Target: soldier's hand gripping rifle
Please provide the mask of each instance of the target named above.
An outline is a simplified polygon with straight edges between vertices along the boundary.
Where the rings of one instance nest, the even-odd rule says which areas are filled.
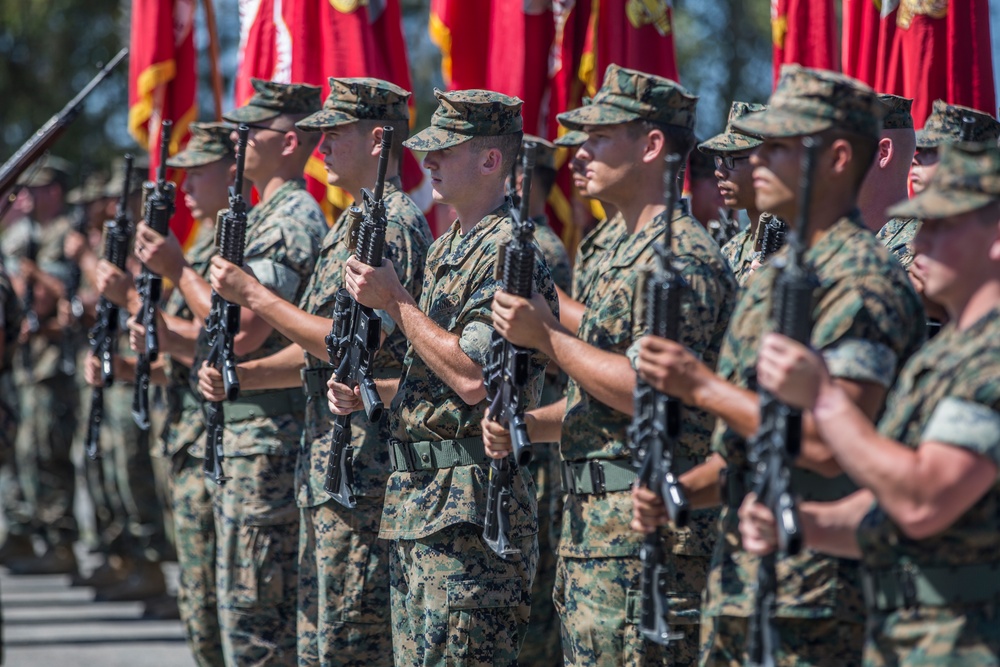
[[[226,300],[213,290],[211,295],[210,310],[203,327],[209,347],[206,363],[222,372],[226,400],[236,400],[240,390],[234,344],[240,325],[241,307]],[[223,258],[239,267],[243,266],[247,220],[247,206],[242,194],[245,156],[249,127],[241,124],[238,129],[238,140],[236,148],[236,177],[229,195],[229,208],[219,213],[216,228],[217,253]],[[206,422],[206,437],[204,471],[216,484],[224,484],[229,478],[224,474],[223,465],[224,402],[205,401],[204,406]]]
[[[528,464],[532,457],[532,447],[524,418],[524,396],[528,383],[531,350],[514,345],[494,331],[491,338],[490,349],[483,371],[489,409],[489,418],[509,430],[513,452],[509,456],[490,463],[483,537],[488,546],[502,558],[509,559],[521,552],[510,544],[509,534],[510,524],[509,516],[512,500],[512,478],[518,469],[510,463],[512,457],[518,467]],[[531,299],[536,250],[533,241],[535,226],[528,214],[537,147],[534,142],[526,142],[524,147],[522,190],[518,209],[512,210],[513,224],[513,239],[501,247],[497,263],[502,288],[506,293]]]
[[[100,364],[100,383],[93,387],[87,431],[84,445],[86,454],[92,459],[98,458],[100,451],[100,431],[103,421],[104,407],[103,390],[114,382],[113,358],[117,351],[119,324],[119,307],[102,295],[97,306],[97,319],[89,334],[90,347]],[[118,204],[115,219],[105,223],[104,248],[103,257],[119,269],[125,270],[131,224],[128,211],[128,200],[133,157],[127,153],[125,157],[123,189]]]
[[[633,420],[629,430],[635,462],[638,466],[638,483],[654,492],[664,503],[672,523],[680,529],[687,525],[690,512],[689,504],[675,474],[673,462],[681,430],[681,401],[658,391],[637,376],[634,394]],[[681,303],[687,286],[673,264],[672,229],[677,180],[682,159],[678,154],[671,154],[666,157],[667,167],[664,178],[666,210],[664,214],[666,219],[663,242],[655,247],[656,265],[645,279],[644,310],[648,334],[675,341],[680,337]],[[683,637],[683,633],[673,630],[669,623],[668,595],[673,579],[670,566],[666,561],[662,535],[657,531],[646,536],[639,554],[643,563],[641,593],[640,631],[648,640],[664,645]]]
[[[374,310],[356,302],[345,288],[340,288],[336,295],[332,329],[325,339],[330,363],[334,366],[334,376],[338,383],[359,388],[366,415],[369,421],[374,423],[381,420],[385,409],[372,376],[375,356],[381,345],[381,320]],[[373,191],[362,189],[362,208],[355,206],[350,209],[351,242],[354,246],[356,259],[369,266],[381,266],[384,254],[387,221],[384,197],[384,189],[388,164],[393,142],[393,128],[386,125],[383,129],[376,183]],[[336,415],[334,421],[333,440],[328,461],[324,489],[335,501],[351,509],[356,506],[354,491],[353,448],[351,444],[351,415]]]
[[[774,667],[777,638],[772,623],[775,611],[778,585],[776,571],[777,555],[790,556],[798,554],[803,546],[796,501],[790,485],[792,469],[801,450],[802,432],[802,412],[783,404],[768,392],[760,390],[760,425],[748,448],[748,460],[752,467],[752,488],[759,501],[772,511],[777,523],[778,551],[761,558],[754,590],[754,609],[748,627],[748,664],[754,667]],[[811,197],[813,168],[821,144],[818,138],[808,137],[802,139],[804,149],[798,211],[795,229],[788,229],[788,254],[774,285],[773,316],[777,332],[808,346],[812,329],[812,313],[815,278],[804,265]]]
[[[156,310],[162,295],[162,278],[144,265],[135,286],[142,302],[137,317],[137,322],[145,327],[145,351],[137,356],[132,412],[133,419],[142,431],[149,431],[149,406],[150,364],[157,359],[159,354]],[[162,236],[169,234],[169,223],[174,211],[175,183],[165,180],[173,122],[166,120],[161,123],[160,158],[155,181],[146,182],[143,186],[145,203],[144,218],[146,225]]]
[[[40,331],[40,322],[34,304],[35,279],[29,278],[24,281],[24,292],[21,303],[24,320],[26,326],[27,336],[20,347],[22,365],[28,378],[33,380],[32,339]],[[39,250],[35,222],[30,222],[27,243],[25,249],[24,258],[36,264]]]
[[[82,273],[78,263],[72,261],[68,269],[68,278],[66,284],[66,296],[70,306],[70,321],[63,329],[60,344],[60,368],[63,373],[70,376],[75,375],[77,368],[77,342],[84,312],[84,307],[79,295],[79,290],[82,279]],[[88,218],[85,204],[75,207],[73,215],[72,227],[73,231],[86,237],[88,230]]]

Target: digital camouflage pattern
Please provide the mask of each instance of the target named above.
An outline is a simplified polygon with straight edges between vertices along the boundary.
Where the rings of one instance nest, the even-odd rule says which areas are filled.
[[[772,624],[775,631],[774,667],[861,667],[862,662],[859,648],[864,642],[864,626],[860,622],[844,623],[837,619],[813,619],[782,618],[778,623]],[[745,650],[747,643],[749,619],[744,617],[717,616],[704,619],[701,628],[702,648],[698,663],[700,667],[743,667],[748,664]]]
[[[908,269],[913,261],[913,252],[912,243],[920,227],[920,221],[912,218],[891,218],[877,234],[876,238],[884,244],[891,254],[903,267]]]
[[[462,524],[453,524],[428,537],[416,540],[400,540],[392,542],[391,579],[393,602],[393,647],[396,664],[421,667],[460,665],[471,667],[513,666],[518,664],[518,648],[523,639],[529,615],[530,600],[528,591],[538,556],[537,545],[534,534],[511,539],[512,546],[521,550],[520,560],[504,561],[484,544],[480,528]]]
[[[739,152],[753,149],[761,145],[762,139],[739,131],[733,125],[733,121],[752,113],[765,110],[767,105],[738,101],[734,101],[731,106],[728,122],[725,131],[699,144],[697,149],[706,153],[718,153]]]
[[[328,229],[320,207],[306,189],[302,180],[292,180],[285,183],[267,200],[254,207],[248,214],[245,256],[245,263],[254,273],[260,282],[293,303],[299,300],[313,271],[322,239]],[[226,424],[223,442],[225,457],[267,454],[296,455],[299,449],[304,415],[300,410],[273,417],[259,417]],[[285,348],[291,342],[277,331],[272,331],[263,344],[252,353],[239,356],[237,362],[268,356]],[[266,390],[241,391],[241,399],[270,392]],[[204,353],[198,355],[198,360],[206,357]]]
[[[391,627],[389,623],[389,543],[377,539],[385,487],[390,471],[385,422],[371,424],[361,411],[351,420],[355,493],[359,504],[352,511],[337,504],[323,489],[332,442],[334,418],[325,397],[307,400],[303,440],[296,473],[297,502],[302,511],[300,530],[298,632],[300,665],[363,665],[367,667],[392,664]],[[400,282],[417,301],[424,279],[424,259],[433,239],[427,222],[417,206],[402,192],[398,178],[387,179],[384,192],[387,222],[385,256],[392,263]],[[342,287],[345,263],[354,253],[348,246],[351,219],[345,210],[323,240],[317,265],[298,307],[321,317],[332,317],[337,290]],[[399,377],[408,343],[397,327],[384,340],[373,365],[380,377]],[[320,367],[328,362],[306,353],[306,368]]]
[[[217,541],[217,591],[222,644],[226,666],[272,665],[291,667],[296,666],[296,609],[299,512],[294,499],[295,457],[259,455],[236,457],[225,459],[226,473],[232,477],[223,487],[207,481],[213,501]]]
[[[766,110],[750,114],[733,121],[735,130],[763,137],[790,137],[814,134],[834,127],[877,139],[881,130],[881,122],[886,110],[874,90],[857,80],[836,72],[806,68],[796,65],[783,65],[779,81]]]
[[[694,666],[697,661],[699,643],[698,620],[699,593],[704,588],[708,557],[676,556],[670,563],[676,566],[670,580],[683,595],[672,594],[668,597],[670,608],[669,617],[673,629],[684,633],[684,637],[665,647],[645,640],[639,632],[641,605],[641,561],[638,557],[580,559],[560,557],[557,571],[555,593],[555,605],[562,620],[563,664],[569,667],[584,667],[592,665],[614,665],[676,667]],[[627,516],[631,516],[630,503]]]
[[[663,659],[658,649],[637,647],[640,562],[638,552],[644,536],[629,529],[632,499],[628,490],[596,495],[566,495],[559,548],[560,563],[555,598],[563,626],[563,651],[569,665],[611,664],[609,654],[624,656],[635,650],[644,658],[635,664],[659,664]],[[713,367],[736,297],[737,285],[726,262],[706,230],[680,206],[671,214],[673,262],[687,286],[681,306],[680,340]],[[577,335],[587,343],[607,352],[622,354],[649,329],[641,306],[645,271],[653,267],[655,243],[662,241],[667,215],[660,215],[634,235],[624,237],[601,263],[601,279],[583,301],[586,307]],[[632,455],[627,431],[632,418],[597,401],[570,377],[560,450],[564,461],[603,459],[630,460]],[[689,527],[669,530],[665,542],[669,563],[677,569],[671,593],[672,612],[679,623],[694,626],[698,623],[700,598],[715,532],[716,510],[693,511]],[[682,429],[675,456],[675,472],[679,475],[708,456],[713,420],[706,412],[684,409],[682,417]],[[677,656],[678,664],[693,664],[698,645],[698,630],[691,626]],[[604,613],[594,619],[597,608]]]
[[[571,288],[573,271],[566,248],[562,241],[552,228],[548,224],[547,216],[540,216],[531,219],[535,225],[534,240],[548,267],[553,281],[559,288],[568,294]]]
[[[914,198],[902,202],[888,209],[888,215],[924,219],[949,217],[976,210],[996,200],[1000,193],[1000,150],[992,143],[966,143],[942,146],[939,165],[926,189]]]
[[[231,124],[217,122],[209,123],[194,122],[190,124],[191,136],[185,148],[167,160],[167,167],[183,169],[193,167],[205,166],[223,158],[235,158],[235,145],[231,138],[234,128]]]
[[[182,450],[174,456],[170,490],[174,524],[175,544],[180,577],[177,593],[178,608],[184,628],[187,642],[198,667],[224,667],[220,628],[216,580],[216,535],[212,499],[208,489],[202,461]]]
[[[587,141],[588,136],[585,132],[573,130],[575,131],[568,131],[554,140],[554,145],[563,148],[576,148],[578,147]]]
[[[900,96],[889,94],[879,94],[878,98],[885,108],[885,114],[883,120],[883,130],[906,129],[911,129],[915,126],[911,112],[913,100]]]
[[[692,130],[694,129],[697,98],[678,83],[669,79],[612,64],[607,67],[602,85],[590,104],[559,114],[557,118],[559,123],[570,130],[579,131],[590,125],[613,125],[638,120],[647,120]]]
[[[482,523],[486,507],[487,465],[473,464],[426,471],[394,472],[389,478],[379,537],[396,540],[391,561],[391,598],[394,648],[397,664],[428,665],[513,665],[529,619],[530,589],[538,558],[535,489],[525,469],[513,473],[509,536],[514,547],[523,550],[519,559],[504,561],[482,542]],[[491,318],[492,299],[500,284],[495,272],[500,243],[511,241],[512,230],[507,201],[463,234],[459,221],[433,243],[428,253],[420,309],[444,330],[458,336],[462,351],[478,364],[484,366],[492,333]],[[390,408],[390,431],[397,439],[410,443],[468,438],[480,440],[485,401],[470,407],[426,365],[412,347],[408,348],[399,389]],[[538,405],[547,358],[537,352],[530,357],[526,409]],[[544,261],[535,261],[533,290],[543,295],[553,311],[558,313],[558,298]]]
[[[434,92],[439,104],[431,119],[431,125],[403,143],[405,147],[418,151],[435,151],[466,143],[474,137],[507,135],[522,132],[521,99],[486,90],[442,91],[436,88]]]
[[[448,231],[434,242],[428,253],[420,309],[446,331],[459,336],[462,350],[477,364],[484,365],[492,331],[491,307],[493,295],[501,285],[495,274],[498,245],[511,239],[510,205],[506,202],[463,235],[457,220]],[[420,539],[451,525],[462,522],[481,527],[485,508],[486,470],[477,464],[437,470],[393,473],[389,479],[380,535],[385,539]],[[484,403],[468,406],[445,384],[410,347],[407,351],[400,386],[390,408],[390,433],[398,440],[409,443],[480,437]],[[526,475],[515,475],[514,504],[511,514],[511,535],[519,538],[536,533],[535,517],[524,510],[534,505],[533,491]],[[547,358],[537,352],[531,356],[527,405],[538,405]],[[558,301],[547,269],[541,260],[535,266],[533,290],[544,295],[552,310],[558,313]]]
[[[721,250],[722,254],[733,273],[739,287],[744,287],[752,272],[752,263],[762,255],[758,249],[758,232],[762,230],[759,225],[756,229],[749,227],[740,231],[723,246]]]
[[[311,114],[321,109],[321,87],[298,83],[282,83],[252,78],[251,83],[256,92],[246,104],[223,114],[223,119],[231,123],[256,123],[285,114],[292,115]]]
[[[935,100],[932,107],[932,113],[927,119],[922,129],[916,132],[916,144],[918,149],[957,143],[961,141],[963,119],[969,117],[974,121],[967,141],[995,144],[1000,136],[1000,122],[990,115],[968,107],[949,104],[943,100]]]
[[[627,229],[621,215],[617,213],[610,219],[602,219],[582,240],[577,250],[573,275],[573,288],[572,295],[575,300],[586,303],[590,293],[598,284],[597,277],[603,273],[605,263],[613,257],[613,251],[627,236]]]
[[[298,662],[300,666],[329,665],[348,667],[393,667],[393,652],[390,612],[389,568],[391,543],[377,538],[382,497],[358,497],[355,509],[350,510],[333,501],[301,509],[302,518],[299,524],[299,557],[297,617]]]
[[[411,93],[394,84],[375,78],[342,78],[330,77],[328,81],[330,90],[321,110],[296,123],[299,129],[310,131],[317,131],[355,123],[360,120],[401,121],[409,120],[408,103]]]
[[[819,283],[814,292],[812,346],[822,353],[832,376],[890,387],[900,366],[922,344],[925,327],[923,309],[905,272],[855,216],[839,220],[805,253],[804,263],[813,270]],[[834,618],[845,624],[858,623],[863,614],[856,562],[827,557],[809,551],[778,561],[777,627],[787,618]],[[724,380],[744,389],[752,385],[761,337],[775,327],[771,320],[773,285],[780,271],[774,261],[758,270],[743,291],[725,338],[716,371]],[[751,616],[757,561],[740,550],[735,508],[725,507],[722,516],[722,534],[717,542],[705,600],[705,616]],[[713,437],[713,450],[724,456],[732,479],[745,480],[750,473],[745,441],[720,420]],[[854,488],[844,475],[830,481],[796,467],[793,471],[793,487],[807,498],[832,499],[849,494]],[[730,639],[719,634],[715,640],[728,643]],[[843,649],[860,653],[860,645]],[[743,649],[730,644],[733,654]],[[784,248],[776,257],[788,255]],[[810,650],[803,644],[801,651],[805,654]]]

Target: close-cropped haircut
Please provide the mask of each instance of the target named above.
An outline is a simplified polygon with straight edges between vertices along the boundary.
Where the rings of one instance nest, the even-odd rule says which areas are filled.
[[[505,177],[510,174],[519,153],[523,137],[523,131],[518,131],[510,134],[473,137],[469,144],[476,150],[486,150],[496,148],[501,152],[502,157],[501,172]]]
[[[401,160],[404,148],[403,143],[409,136],[410,130],[408,120],[391,120],[393,121],[365,119],[357,121],[362,132],[369,133],[377,127],[391,127],[393,130],[393,142],[390,157],[397,162]]]
[[[846,140],[850,145],[853,153],[852,164],[854,171],[854,186],[856,191],[860,189],[863,182],[874,161],[875,155],[878,149],[879,139],[872,137],[836,128],[830,128],[818,134],[824,145],[828,146],[838,140]]]
[[[679,154],[682,160],[686,160],[689,154],[693,150],[696,140],[693,130],[686,128],[650,120],[640,119],[627,123],[629,137],[633,139],[658,129],[664,136],[667,144],[667,154],[674,153]]]

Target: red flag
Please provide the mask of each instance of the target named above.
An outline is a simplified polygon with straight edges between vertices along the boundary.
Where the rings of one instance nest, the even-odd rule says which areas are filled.
[[[839,63],[836,52],[836,29],[834,5],[833,0],[772,0],[773,82],[777,85],[781,65],[795,63],[807,67],[825,69],[837,69]]]
[[[133,0],[131,15],[129,89],[129,131],[139,144],[147,148],[150,158],[150,177],[154,175],[158,166],[160,151],[160,127],[164,119],[174,123],[169,154],[176,154],[189,138],[188,126],[197,118],[196,92],[197,88],[196,59],[193,37],[195,0]],[[194,222],[182,199],[178,198],[170,227],[184,247],[194,239]],[[183,171],[168,169],[168,179],[176,181],[179,186],[183,179]]]
[[[329,0],[322,2],[286,2],[279,5],[280,13],[276,15],[274,0],[261,0],[254,15],[242,16],[241,41],[242,56],[237,76],[237,104],[243,104],[252,94],[251,77],[321,86],[324,98],[329,92],[328,77],[376,77],[392,82],[408,90],[412,89],[405,41],[403,37],[399,0]],[[326,186],[326,176],[321,157],[317,152],[306,166],[307,185],[316,198],[329,207],[344,208],[349,201],[341,190]],[[429,203],[424,175],[413,155],[405,151],[401,172],[404,188],[424,209]]]
[[[961,2],[905,0],[896,11],[896,29],[889,56],[890,65],[885,84],[886,90],[914,99],[912,110],[916,127],[922,127],[931,110],[934,99],[942,99],[949,103],[971,107],[992,115],[996,112],[988,0],[966,0]]]
[[[880,7],[872,0],[844,0],[842,7],[842,72],[875,87],[878,75],[884,63],[878,58],[878,52],[882,22],[880,14]]]

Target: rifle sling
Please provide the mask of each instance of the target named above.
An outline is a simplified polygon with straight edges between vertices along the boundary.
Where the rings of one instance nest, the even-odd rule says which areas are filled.
[[[608,460],[604,459],[592,459],[584,461],[563,461],[561,465],[563,492],[577,495],[600,494],[629,490],[634,484],[637,474],[631,459]],[[673,460],[673,468],[676,475],[692,468],[698,463],[693,460],[675,456]]]
[[[950,566],[919,566],[909,563],[897,567],[871,570],[862,567],[862,586],[867,607],[871,610],[884,611],[921,606],[940,607],[954,605],[987,603],[991,602],[1000,603],[1000,561],[996,562]]]
[[[389,445],[390,458],[394,472],[409,472],[425,470],[431,470],[473,465],[483,465],[490,460],[486,455],[481,435],[463,439],[406,443],[390,438]]]
[[[334,368],[330,364],[322,366],[303,368],[300,373],[304,395],[308,398],[315,399],[325,399],[327,392],[327,383],[333,373]],[[378,369],[372,373],[372,377],[377,380],[382,379],[398,379],[400,375],[398,369]]]

